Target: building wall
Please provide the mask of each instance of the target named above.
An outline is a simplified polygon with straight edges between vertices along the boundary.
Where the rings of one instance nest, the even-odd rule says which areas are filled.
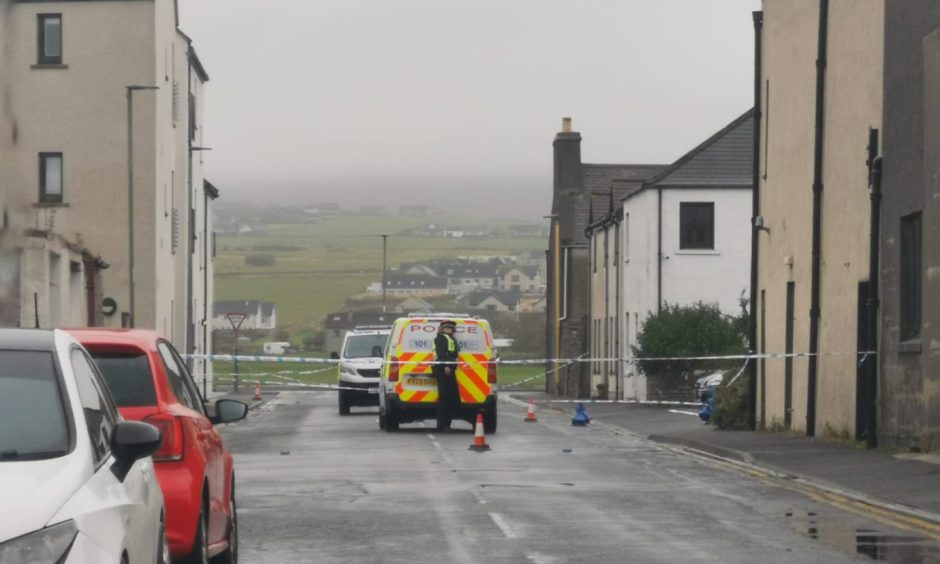
[[[866,154],[869,127],[880,127],[883,0],[833,0],[830,4],[826,84],[822,232],[821,304],[818,373],[817,432],[854,432],[855,425],[858,283],[867,279],[868,204]],[[761,213],[770,232],[759,233],[759,296],[763,294],[766,301],[757,304],[760,349],[769,352],[785,351],[787,281],[795,283],[794,352],[806,352],[809,347],[809,314],[811,275],[814,126],[819,3],[814,1],[765,0],[763,29],[761,155]],[[765,424],[785,421],[785,361],[761,361],[758,417]],[[802,358],[792,360],[792,429],[806,430],[808,362]]]
[[[879,443],[886,446],[930,448],[940,430],[940,333],[940,270],[940,232],[938,228],[938,148],[940,111],[937,101],[940,90],[940,61],[937,33],[930,33],[940,25],[940,4],[927,0],[890,1],[886,5],[885,37],[883,154],[884,158],[883,195],[881,221],[881,293],[879,419]],[[900,334],[900,217],[918,211],[922,212],[923,272],[922,277],[921,339],[903,343]]]
[[[116,298],[120,311],[128,311],[126,133],[126,85],[153,83],[153,2],[70,2],[66,3],[15,3],[9,8],[3,32],[9,70],[6,94],[7,110],[16,126],[15,142],[3,149],[5,183],[19,193],[30,227],[55,232],[92,249],[110,265],[101,278],[103,295]],[[153,140],[154,104],[143,99],[135,110],[135,180],[140,196],[135,207],[143,213],[154,186],[153,154],[156,149]],[[36,61],[37,13],[62,13],[63,22],[63,63],[67,68],[30,68]],[[38,152],[63,152],[63,206],[33,206],[38,200]],[[141,212],[135,223],[139,254],[153,253],[153,222]],[[141,278],[136,289],[138,296],[147,296],[153,285]],[[120,325],[120,314],[101,320],[108,325]],[[141,315],[152,315],[152,308],[141,302]]]
[[[863,308],[868,296],[859,296],[859,284],[869,279],[870,203],[868,169],[866,159],[870,128],[881,129],[882,103],[884,0],[832,0],[830,8],[825,127],[821,291],[821,307],[819,350],[825,353],[850,353],[866,349],[858,343],[858,321],[860,302]],[[817,433],[824,434],[831,432],[855,435],[856,417],[858,358],[850,354],[833,354],[820,357],[818,364]]]
[[[688,305],[697,302],[716,303],[723,312],[730,315],[740,314],[740,300],[749,294],[750,262],[750,221],[753,191],[745,189],[664,189],[662,203],[663,303]],[[684,202],[714,202],[714,250],[680,250],[680,205]]]

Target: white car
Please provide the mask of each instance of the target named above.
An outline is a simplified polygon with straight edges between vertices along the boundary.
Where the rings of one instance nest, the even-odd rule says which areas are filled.
[[[160,431],[148,424],[122,420],[92,360],[79,343],[64,331],[0,329],[0,561],[4,564],[63,563],[163,564],[170,560],[163,528],[163,499],[150,456],[161,444]]]

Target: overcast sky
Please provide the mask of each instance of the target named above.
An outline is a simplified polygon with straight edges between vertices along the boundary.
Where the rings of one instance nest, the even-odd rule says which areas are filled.
[[[344,205],[454,202],[459,211],[536,219],[548,211],[551,199],[552,138],[566,115],[582,135],[582,160],[597,163],[669,163],[752,106],[753,93],[753,11],[761,7],[756,0],[179,0],[181,27],[190,36],[210,76],[205,112],[208,176],[228,200],[303,202],[335,201]]]

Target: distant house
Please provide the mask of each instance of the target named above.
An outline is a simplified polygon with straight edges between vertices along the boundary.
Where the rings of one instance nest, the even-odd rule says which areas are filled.
[[[488,290],[498,288],[496,263],[482,262],[452,263],[431,263],[431,267],[439,276],[446,277],[448,290],[452,294],[459,294],[477,290]]]
[[[525,292],[530,293],[544,292],[543,282],[539,266],[523,266],[509,265],[501,268],[499,272],[499,289],[505,291]]]
[[[547,237],[549,234],[548,226],[535,224],[521,224],[519,225],[513,225],[509,227],[509,235],[512,237]]]
[[[546,303],[547,297],[544,293],[540,295],[525,295],[521,297],[519,302],[518,311],[525,313],[546,313]]]
[[[389,212],[385,206],[377,205],[364,205],[359,207],[359,213],[366,215],[385,215]]]
[[[517,292],[489,291],[478,291],[469,295],[467,299],[467,304],[470,309],[492,311],[517,311],[520,302],[521,294]]]
[[[395,313],[390,313],[363,311],[341,312],[330,313],[326,316],[323,346],[323,352],[339,352],[346,331],[361,326],[390,326],[399,315]]]
[[[268,330],[275,329],[277,325],[276,305],[272,302],[256,301],[216,301],[213,307],[213,314],[212,327],[216,330],[232,330],[232,326],[226,315],[232,313],[243,313],[247,315],[239,327],[239,331],[254,330]]]
[[[546,250],[532,250],[526,250],[519,253],[518,254],[515,259],[515,263],[519,265],[533,265],[544,266],[546,257]]]
[[[404,205],[399,207],[399,213],[406,216],[427,217],[437,214],[439,211],[438,207],[427,205]]]
[[[398,313],[423,312],[431,312],[434,308],[432,304],[418,297],[413,296],[407,298],[398,304],[393,310]]]
[[[327,202],[325,203],[318,203],[307,206],[304,211],[309,214],[329,215],[342,213],[342,208],[336,203]]]
[[[448,286],[447,279],[441,277],[425,275],[391,274],[386,276],[385,285],[386,294],[400,296],[433,296],[446,295],[448,292]]]

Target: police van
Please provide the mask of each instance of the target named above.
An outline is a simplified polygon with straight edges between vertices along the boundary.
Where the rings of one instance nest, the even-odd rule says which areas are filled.
[[[352,406],[378,406],[378,385],[384,348],[390,332],[390,326],[360,326],[346,332],[338,357],[338,410],[340,415],[348,415]]]
[[[400,424],[435,419],[438,398],[437,383],[432,374],[434,355],[434,341],[442,321],[449,320],[456,323],[455,335],[460,351],[456,375],[460,399],[459,408],[454,418],[474,423],[478,413],[483,413],[485,433],[495,433],[497,425],[497,367],[495,361],[498,355],[489,322],[474,316],[441,313],[437,314],[415,314],[395,320],[385,348],[384,363],[379,384],[379,427],[387,431],[397,431]]]

